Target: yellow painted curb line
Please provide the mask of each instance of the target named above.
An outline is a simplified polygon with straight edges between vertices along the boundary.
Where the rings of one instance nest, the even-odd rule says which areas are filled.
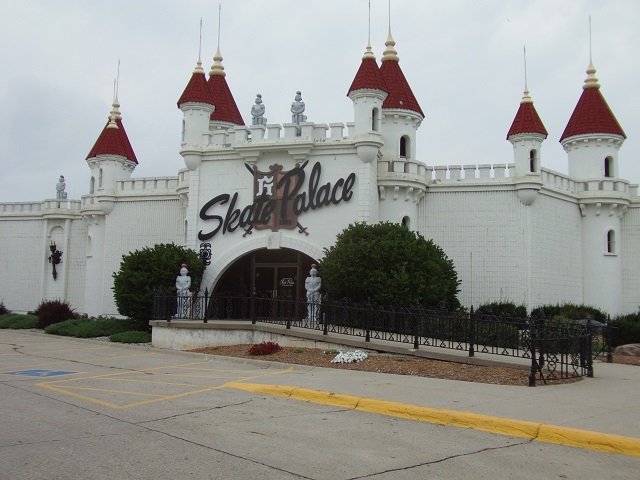
[[[443,409],[430,408],[395,402],[367,398],[291,386],[253,384],[230,382],[223,386],[245,391],[289,398],[390,416],[454,427],[467,428],[516,437],[529,438],[542,442],[569,446],[636,457],[640,457],[640,439],[546,424]]]

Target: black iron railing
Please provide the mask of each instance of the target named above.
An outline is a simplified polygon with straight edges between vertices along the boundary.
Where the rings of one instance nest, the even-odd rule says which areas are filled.
[[[382,307],[367,303],[354,303],[346,300],[338,301],[323,297],[319,304],[309,304],[305,299],[283,298],[269,296],[221,294],[209,295],[206,290],[204,295],[177,298],[175,294],[158,294],[154,296],[153,318],[171,321],[181,319],[198,320],[231,319],[284,325],[288,328],[294,327],[312,329],[323,332],[360,337],[367,341],[374,340],[409,344],[415,349],[422,347],[435,347],[467,352],[472,357],[479,353],[531,359],[530,385],[535,385],[536,378],[544,382],[593,375],[593,359],[611,354],[611,324],[557,320],[541,317],[518,318],[475,314],[472,307],[470,312],[426,308],[419,305]]]

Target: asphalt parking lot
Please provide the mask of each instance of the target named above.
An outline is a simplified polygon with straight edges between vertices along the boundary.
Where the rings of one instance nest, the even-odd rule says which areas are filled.
[[[331,479],[501,478],[640,479],[640,379],[637,367],[599,368],[601,377],[559,387],[512,387],[277,364],[266,361],[249,361],[4,330],[0,332],[0,397],[3,429],[0,438],[0,478],[15,479],[143,479],[196,478]],[[559,438],[540,435],[545,431],[559,433]],[[612,385],[617,385],[617,395],[611,395]],[[572,447],[570,441],[585,442]]]

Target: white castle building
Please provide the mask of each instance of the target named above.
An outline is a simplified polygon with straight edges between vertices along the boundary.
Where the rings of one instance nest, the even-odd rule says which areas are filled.
[[[111,287],[123,255],[142,247],[171,242],[197,250],[210,249],[212,256],[200,286],[210,292],[250,290],[301,294],[310,263],[322,260],[324,248],[332,245],[338,233],[351,223],[389,221],[403,224],[439,244],[454,262],[461,282],[460,302],[467,307],[491,301],[511,301],[533,308],[541,304],[571,302],[597,306],[612,314],[634,312],[640,303],[640,202],[638,186],[618,177],[618,152],[626,136],[603,97],[593,65],[589,65],[582,94],[560,140],[567,153],[568,176],[545,168],[541,147],[548,134],[526,89],[507,136],[514,153],[500,164],[428,165],[416,157],[416,132],[425,116],[401,69],[391,33],[379,66],[369,45],[348,91],[354,110],[353,122],[322,124],[307,122],[300,94],[292,105],[292,123],[267,124],[259,96],[252,111],[252,125],[245,125],[228,84],[219,49],[207,77],[199,62],[177,104],[183,115],[182,144],[176,146],[186,165],[175,176],[142,178],[132,176],[138,162],[124,128],[116,97],[107,123],[87,157],[89,192],[79,200],[67,200],[63,182],[57,198],[34,202],[0,204],[0,260],[5,272],[1,279],[0,298],[11,311],[31,310],[43,299],[67,299],[76,310],[93,315],[117,313]],[[9,267],[20,257],[18,270]]]

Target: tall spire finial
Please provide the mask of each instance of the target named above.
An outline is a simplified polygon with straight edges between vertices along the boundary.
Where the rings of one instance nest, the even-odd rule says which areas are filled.
[[[217,48],[219,51],[220,45],[220,39],[221,21],[221,3],[219,3],[219,7],[218,24],[218,29]]]
[[[587,71],[587,77],[584,82],[583,89],[590,88],[599,88],[600,84],[598,83],[598,79],[595,74],[596,70],[593,64],[592,59],[592,45],[591,22],[591,15],[589,15],[589,65]]]
[[[214,75],[226,76],[222,62],[223,58],[220,52],[220,30],[221,20],[220,22],[221,14],[221,4],[219,4],[218,29],[218,41],[217,50],[213,58],[214,59],[214,63],[211,67],[209,74],[210,77]]]
[[[591,58],[591,15],[589,15],[589,63],[593,63],[591,60],[592,56]]]
[[[525,83],[523,95],[521,102],[521,104],[524,103],[534,103],[529,95],[529,94],[527,82],[527,72],[526,51],[526,46],[523,47],[524,67],[524,83]]]
[[[375,57],[372,51],[371,42],[370,43],[371,21],[371,0],[369,0],[368,22],[368,41],[367,45],[366,50],[362,58],[363,60],[366,59],[375,59]]]
[[[202,16],[200,19],[199,41],[199,49],[198,56],[197,65],[193,72],[191,73],[199,73],[204,74],[204,70],[202,68],[201,56],[202,36]]]
[[[113,97],[112,110],[109,116],[116,120],[121,120],[121,114],[119,110],[120,105],[118,99],[119,82],[120,64],[120,58],[117,65],[117,75],[114,81],[114,93]]]
[[[120,66],[120,59],[118,59],[117,69],[116,84],[115,95],[116,101],[118,97],[119,85]]]
[[[392,36],[391,31],[391,5],[389,0],[388,8],[389,12],[388,17],[389,15],[388,37],[385,43],[386,48],[383,53],[382,62],[389,61],[387,60],[399,61],[399,57],[397,56],[397,52],[394,47],[395,46],[395,42]]]

